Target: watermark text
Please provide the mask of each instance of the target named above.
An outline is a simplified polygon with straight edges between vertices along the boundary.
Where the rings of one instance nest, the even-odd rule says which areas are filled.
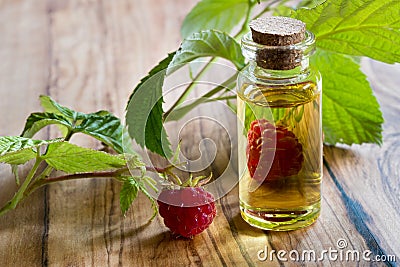
[[[320,251],[312,250],[304,250],[300,251],[296,250],[292,250],[288,251],[284,250],[276,250],[270,249],[266,246],[262,249],[257,252],[257,256],[258,260],[263,261],[272,261],[277,260],[283,262],[291,261],[296,262],[320,262],[326,260],[334,262],[334,261],[349,262],[358,262],[362,261],[369,262],[396,262],[396,255],[373,255],[372,251],[368,250],[361,251],[354,249],[347,249],[348,245],[347,241],[344,239],[339,239],[337,243],[335,248],[331,247],[324,249]]]

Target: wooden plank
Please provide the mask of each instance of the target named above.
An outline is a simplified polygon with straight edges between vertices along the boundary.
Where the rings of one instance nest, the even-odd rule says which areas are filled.
[[[22,132],[25,120],[32,111],[39,110],[38,96],[46,93],[48,85],[49,59],[48,48],[49,44],[47,12],[45,2],[19,1],[2,1],[0,11],[0,57],[2,62],[0,66],[0,108],[2,116],[0,116],[0,135],[18,135]],[[0,266],[36,266],[41,263],[42,251],[42,242],[44,231],[44,214],[43,191],[39,190],[26,201],[21,204],[17,209],[6,214],[0,218]],[[17,189],[14,178],[10,173],[10,166],[0,165],[0,205],[3,206],[14,194]],[[47,132],[42,132],[39,137],[47,139]],[[21,176],[26,175],[26,170],[21,169]]]
[[[52,84],[50,88],[50,94],[62,103],[75,109],[86,112],[104,109],[114,111],[118,116],[122,117],[127,100],[134,84],[162,57],[177,46],[177,42],[172,42],[168,40],[179,40],[179,30],[174,23],[169,25],[171,7],[150,1],[135,2],[129,1],[56,1],[51,10],[52,25],[51,29],[53,58],[52,63]],[[97,180],[93,181],[73,181],[49,187],[49,228],[45,258],[49,264],[72,265],[108,265],[115,266],[124,262],[128,264],[138,258],[124,258],[130,251],[125,248],[125,234],[131,229],[124,227],[128,220],[122,220],[119,205],[119,196],[120,184],[107,180]],[[100,143],[81,137],[72,139],[73,142],[86,146],[98,148]],[[174,13],[181,12],[180,19],[186,13],[190,3],[181,1]],[[149,43],[156,43],[154,51],[148,51]],[[146,25],[154,25],[155,30],[150,33]],[[135,221],[141,218],[135,214]],[[166,38],[162,42],[159,38]]]
[[[298,266],[356,266],[355,262],[324,261],[320,262],[284,262],[277,259],[262,261],[257,258],[260,250],[313,250],[319,255],[324,249],[337,249],[337,241],[342,238],[348,242],[347,248],[362,252],[369,249],[373,255],[388,254],[399,254],[398,229],[398,169],[396,164],[398,131],[396,122],[399,114],[396,72],[388,75],[394,68],[380,70],[372,64],[369,70],[373,82],[382,103],[385,116],[385,143],[382,150],[372,146],[355,146],[350,149],[325,148],[325,162],[322,215],[314,225],[304,230],[278,233],[258,230],[247,225],[240,217],[237,187],[217,202],[218,215],[209,229],[192,240],[175,239],[164,225],[159,215],[152,223],[147,223],[152,211],[148,200],[141,194],[125,218],[122,218],[119,207],[119,184],[106,179],[71,181],[52,185],[43,193],[37,192],[15,211],[0,219],[0,265],[35,266],[39,265],[74,266],[155,266]],[[197,1],[178,0],[173,5],[166,0],[137,1],[121,0],[115,1],[53,0],[46,8],[44,1],[34,5],[28,1],[1,1],[0,32],[5,41],[0,43],[0,53],[5,63],[0,68],[0,83],[11,90],[0,90],[0,99],[19,99],[17,106],[10,101],[2,101],[0,108],[3,112],[12,111],[13,116],[1,117],[0,125],[11,125],[7,129],[1,128],[0,134],[19,134],[25,117],[34,109],[38,109],[37,95],[47,93],[63,104],[85,112],[107,109],[122,117],[127,99],[133,87],[148,70],[169,52],[177,48],[180,42],[178,26],[187,12]],[[197,145],[201,139],[210,138],[214,140],[218,152],[217,159],[206,172],[212,169],[216,177],[223,172],[229,158],[228,143],[221,130],[206,120],[196,120],[186,128],[186,136],[192,139],[182,149],[192,160],[199,156]],[[12,178],[8,173],[7,178],[0,181],[0,202],[12,195]],[[99,149],[100,143],[77,135],[72,142]],[[168,129],[172,136],[177,136],[181,125],[171,124]],[[223,117],[223,109],[214,105],[208,111]],[[45,137],[56,137],[58,131],[43,132]],[[16,30],[6,21],[20,21]],[[1,167],[0,176],[8,172],[8,168]],[[236,179],[236,174],[231,169],[229,175]],[[371,265],[366,262],[360,262],[360,266]],[[197,90],[193,97],[201,95]]]
[[[378,99],[381,105],[385,120],[383,136],[384,136],[382,147],[374,145],[368,145],[337,148],[329,148],[325,149],[326,166],[331,169],[337,187],[347,196],[349,208],[359,220],[359,229],[362,235],[367,235],[372,243],[378,243],[383,254],[400,256],[400,225],[397,220],[400,213],[400,208],[398,204],[400,200],[399,188],[399,165],[398,158],[400,154],[398,139],[400,135],[398,124],[398,119],[400,114],[399,103],[400,99],[398,85],[400,81],[400,65],[391,65],[370,61],[365,61],[364,68],[368,75]]]
[[[51,27],[53,59],[52,64],[52,79],[53,83],[50,88],[50,94],[60,102],[77,110],[85,112],[93,112],[101,109],[116,110],[115,102],[120,92],[116,86],[116,79],[115,72],[119,70],[114,58],[112,44],[106,22],[107,12],[104,8],[102,1],[56,1],[51,10],[52,23]],[[118,187],[114,182],[105,180],[95,181],[78,180],[49,186],[48,238],[46,239],[47,249],[44,256],[49,265],[57,264],[63,266],[108,265],[114,266],[118,264],[118,230],[121,219],[118,203]],[[82,136],[72,137],[72,142],[98,149],[101,143]]]

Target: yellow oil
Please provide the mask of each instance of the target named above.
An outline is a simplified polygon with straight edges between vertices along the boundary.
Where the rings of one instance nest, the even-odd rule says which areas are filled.
[[[319,214],[321,195],[320,189],[322,172],[322,146],[320,106],[321,102],[320,90],[314,82],[303,82],[298,84],[269,86],[245,85],[238,93],[238,110],[239,128],[244,128],[239,133],[238,141],[240,182],[239,187],[240,204],[242,217],[250,224],[259,228],[278,231],[298,229],[309,225],[315,221]],[[301,145],[304,158],[300,171],[295,175],[280,178],[272,181],[256,182],[250,176],[247,166],[246,148],[247,144],[247,133],[250,123],[256,119],[266,119],[273,124],[283,126],[294,133]]]

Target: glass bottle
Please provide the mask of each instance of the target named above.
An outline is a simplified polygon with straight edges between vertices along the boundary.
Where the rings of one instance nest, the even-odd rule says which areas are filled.
[[[262,229],[279,231],[294,230],[310,225],[316,220],[320,212],[322,167],[321,89],[322,81],[319,72],[310,66],[309,59],[315,49],[315,39],[312,33],[304,30],[303,39],[299,42],[294,44],[275,46],[260,44],[253,41],[251,32],[242,37],[242,52],[249,61],[249,65],[241,72],[238,78],[238,133],[239,173],[240,177],[239,192],[241,214],[245,221],[251,225]]]

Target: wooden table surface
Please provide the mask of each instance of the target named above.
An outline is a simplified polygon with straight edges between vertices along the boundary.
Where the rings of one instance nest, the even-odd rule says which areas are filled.
[[[217,202],[217,217],[209,229],[192,240],[174,239],[158,217],[149,224],[145,224],[151,215],[150,203],[141,194],[124,219],[121,215],[119,204],[120,184],[111,180],[99,179],[72,181],[50,185],[36,192],[13,211],[0,218],[0,266],[225,266],[293,266],[301,263],[273,260],[261,261],[258,257],[260,250],[315,251],[318,255],[325,249],[338,249],[337,242],[342,239],[347,242],[346,250],[371,251],[370,257],[394,255],[400,262],[400,165],[399,161],[400,153],[400,66],[383,64],[367,60],[362,65],[368,75],[385,117],[383,146],[324,147],[324,165],[322,213],[317,222],[309,228],[291,232],[269,232],[251,228],[240,218],[237,187]],[[125,105],[133,88],[159,60],[178,47],[180,42],[179,27],[185,15],[195,4],[196,0],[46,0],[0,0],[0,135],[20,135],[27,116],[34,111],[40,111],[38,96],[42,94],[50,95],[62,104],[84,112],[108,109],[123,119]],[[0,205],[13,196],[16,189],[9,167],[0,165]],[[326,260],[319,262],[304,262],[302,266],[395,266],[396,262],[387,263]],[[86,138],[74,138],[74,143],[99,149],[98,143]],[[42,138],[53,138],[57,132],[50,130],[40,132]]]

